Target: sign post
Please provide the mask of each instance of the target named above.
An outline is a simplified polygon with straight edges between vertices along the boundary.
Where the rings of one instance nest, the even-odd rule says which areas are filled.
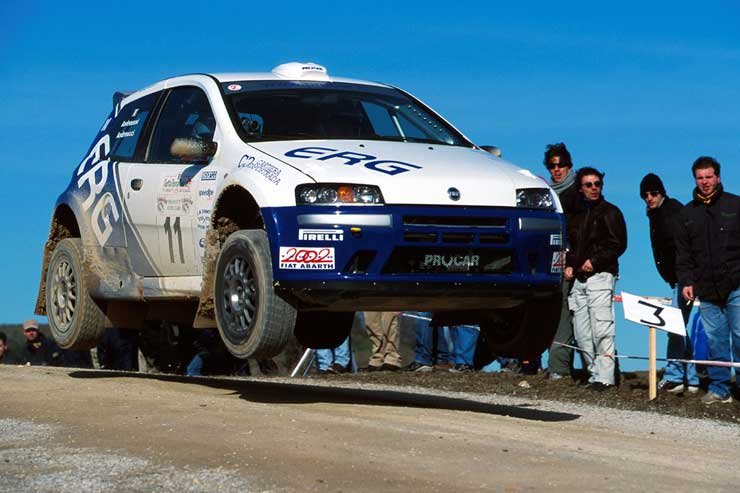
[[[656,340],[656,329],[680,335],[686,337],[686,330],[680,308],[666,306],[644,298],[624,292],[622,292],[622,298],[625,318],[636,323],[647,326],[649,331],[649,400],[654,400],[657,396]]]

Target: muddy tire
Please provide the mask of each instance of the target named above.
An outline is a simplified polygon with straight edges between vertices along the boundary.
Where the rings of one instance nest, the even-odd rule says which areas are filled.
[[[233,233],[226,240],[217,259],[214,283],[214,308],[219,332],[223,341],[230,353],[239,358],[269,358],[281,352],[293,332],[297,312],[285,301],[276,295],[273,288],[272,266],[268,240],[266,232],[262,230],[241,230]]]
[[[46,275],[46,303],[48,320],[52,335],[61,348],[71,350],[87,350],[96,346],[104,334],[105,328],[105,315],[90,296],[83,269],[84,254],[81,238],[68,238],[60,241],[53,252]]]
[[[315,349],[330,349],[338,347],[350,334],[354,320],[355,312],[303,312],[299,314],[295,329],[295,335],[297,340],[303,347]]]
[[[562,299],[559,292],[550,298],[543,300],[531,300],[516,308],[498,311],[495,316],[480,322],[482,341],[490,352],[487,357],[496,357],[500,356],[524,359],[528,359],[541,355],[550,345],[557,330],[560,316]]]

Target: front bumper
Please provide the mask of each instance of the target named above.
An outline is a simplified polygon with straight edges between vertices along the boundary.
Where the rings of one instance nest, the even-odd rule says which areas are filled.
[[[434,310],[467,308],[480,309],[515,305],[527,297],[546,296],[558,290],[561,282],[562,237],[564,222],[562,214],[546,211],[499,207],[391,206],[332,207],[307,206],[263,209],[263,216],[270,241],[275,289],[302,307],[323,307],[328,309],[373,310],[400,309]]]

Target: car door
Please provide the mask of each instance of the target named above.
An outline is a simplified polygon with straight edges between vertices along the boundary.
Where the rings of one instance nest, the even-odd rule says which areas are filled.
[[[168,91],[152,131],[146,154],[145,162],[130,164],[124,186],[127,211],[142,243],[151,256],[156,268],[157,276],[189,276],[202,274],[202,264],[198,247],[197,212],[203,201],[201,182],[208,176],[208,162],[191,154],[192,148],[212,141],[216,126],[215,119],[205,92],[200,88],[192,86],[181,86]],[[133,264],[138,274],[146,266],[143,262]]]

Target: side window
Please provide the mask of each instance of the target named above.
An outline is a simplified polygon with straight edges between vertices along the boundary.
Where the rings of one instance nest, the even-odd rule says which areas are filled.
[[[143,132],[147,121],[161,93],[157,92],[131,102],[121,109],[118,116],[111,125],[110,135],[111,139],[111,149],[109,154],[111,159],[116,160],[131,161],[134,157],[138,143]]]
[[[206,95],[201,89],[193,87],[181,87],[172,90],[166,100],[155,127],[150,144],[147,161],[151,162],[174,163],[191,163],[200,161],[189,156],[189,150],[212,140],[216,125],[215,120]]]

